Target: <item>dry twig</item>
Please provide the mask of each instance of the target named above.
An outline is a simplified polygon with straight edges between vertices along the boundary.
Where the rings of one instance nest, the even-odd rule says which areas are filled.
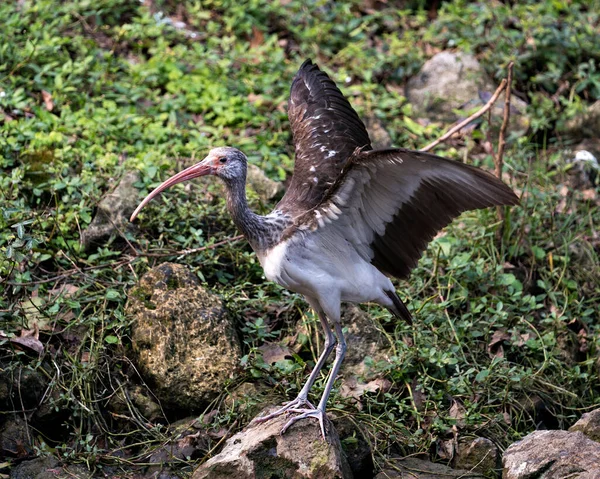
[[[503,114],[503,121],[499,133],[498,148],[498,152],[495,158],[495,173],[498,178],[502,180],[503,160],[503,156],[506,142],[505,139],[506,132],[510,121],[510,108],[511,90],[513,70],[514,62],[510,62],[508,65],[507,81],[505,97],[505,102]],[[501,206],[497,206],[497,216],[502,225],[498,232],[499,236],[502,234],[505,216],[505,209]]]
[[[507,83],[507,79],[503,79],[499,86],[488,102],[479,110],[458,124],[453,127],[446,133],[431,143],[420,149],[423,152],[427,152],[431,150],[440,143],[448,139],[454,134],[473,121],[481,116],[493,106],[504,89]]]

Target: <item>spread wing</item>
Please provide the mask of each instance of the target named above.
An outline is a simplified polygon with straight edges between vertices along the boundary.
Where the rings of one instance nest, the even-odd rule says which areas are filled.
[[[319,204],[339,175],[342,169],[356,148],[371,149],[369,136],[363,123],[332,80],[308,59],[300,68],[292,83],[288,105],[288,111],[295,147],[295,164],[293,177],[285,195],[276,208],[294,216],[303,213]]]
[[[337,235],[353,244],[361,256],[386,274],[400,278],[406,278],[436,233],[462,212],[497,205],[513,205],[518,203],[518,199],[511,189],[494,176],[478,168],[429,154],[402,149],[387,149],[359,153],[352,157],[338,179],[325,198],[319,205],[296,220],[295,230],[334,229]]]

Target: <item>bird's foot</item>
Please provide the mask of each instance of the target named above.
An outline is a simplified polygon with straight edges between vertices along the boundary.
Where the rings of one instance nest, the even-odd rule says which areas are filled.
[[[299,410],[305,411],[316,410],[316,408],[309,402],[307,398],[299,396],[297,398],[289,402],[285,403],[283,407],[270,414],[253,419],[253,423],[261,423],[269,420],[279,416],[285,413],[293,412],[297,412]]]
[[[307,418],[316,418],[319,422],[323,440],[326,440],[325,426],[324,425],[325,413],[323,409],[315,408],[317,409],[290,409],[287,411],[291,412],[300,413],[299,415],[291,418],[284,426],[281,431],[281,434],[284,434],[289,427],[293,424],[299,420]]]

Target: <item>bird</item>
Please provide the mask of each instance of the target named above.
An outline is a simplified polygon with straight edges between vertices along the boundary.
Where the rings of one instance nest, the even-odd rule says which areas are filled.
[[[270,214],[258,215],[249,208],[245,190],[248,159],[239,149],[227,146],[212,148],[203,160],[187,168],[163,182],[142,201],[131,216],[131,222],[149,201],[173,185],[206,175],[217,176],[225,185],[227,208],[235,224],[247,240],[259,259],[267,279],[303,296],[317,315],[324,332],[323,349],[306,382],[296,397],[275,411],[253,420],[262,423],[283,414],[291,416],[281,430],[282,435],[293,424],[302,419],[313,418],[318,420],[322,438],[326,438],[325,417],[326,405],[347,349],[341,321],[341,304],[373,302],[385,307],[395,316],[412,324],[412,314],[396,292],[392,278],[406,279],[430,242],[439,231],[464,211],[502,205],[516,205],[519,201],[512,189],[490,173],[473,166],[427,153],[400,148],[373,149],[366,127],[332,79],[309,59],[302,64],[292,82],[288,104],[288,114],[295,151],[294,169],[287,191]],[[321,398],[315,407],[309,400],[308,394],[335,347],[335,355]]]

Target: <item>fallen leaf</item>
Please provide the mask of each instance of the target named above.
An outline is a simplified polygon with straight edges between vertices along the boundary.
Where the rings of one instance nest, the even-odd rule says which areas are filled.
[[[41,355],[44,349],[43,344],[39,340],[39,329],[37,323],[33,323],[33,329],[25,330],[26,329],[21,330],[19,337],[14,337],[9,340],[13,343],[31,349],[35,351]]]
[[[526,342],[532,339],[535,339],[535,335],[530,332],[526,332],[528,333],[523,333],[519,334],[517,339],[512,342],[518,347],[520,347],[526,344]]]
[[[260,352],[261,351],[264,361],[269,364],[273,364],[279,361],[283,360],[288,359],[292,357],[293,353],[290,348],[281,345],[276,343],[265,343],[259,347]]]
[[[50,295],[58,296],[69,297],[73,296],[79,289],[79,287],[73,284],[65,283],[57,287],[51,289],[49,292]]]
[[[511,336],[504,330],[495,330],[490,341],[487,347],[487,351],[491,358],[495,357],[502,358],[504,357],[503,347],[502,343],[511,339]]]
[[[347,398],[353,398],[358,401],[366,392],[388,391],[391,387],[391,382],[384,378],[378,378],[366,383],[359,382],[356,376],[352,376],[349,378],[344,380],[340,389],[340,396]]]
[[[252,29],[252,37],[250,41],[250,46],[251,48],[255,48],[261,46],[264,42],[264,35],[262,31],[255,26],[253,26]]]
[[[450,417],[456,420],[456,427],[463,428],[466,424],[466,409],[458,401],[454,401],[450,409],[449,414]]]
[[[582,196],[584,200],[592,201],[597,199],[597,193],[595,189],[591,188],[582,191]]]
[[[441,459],[448,460],[452,460],[455,454],[455,443],[454,439],[449,439],[447,440],[440,440],[436,441],[436,450],[437,454]]]
[[[50,93],[45,90],[41,91],[44,104],[45,106],[48,111],[52,111],[54,107],[52,96]]]

